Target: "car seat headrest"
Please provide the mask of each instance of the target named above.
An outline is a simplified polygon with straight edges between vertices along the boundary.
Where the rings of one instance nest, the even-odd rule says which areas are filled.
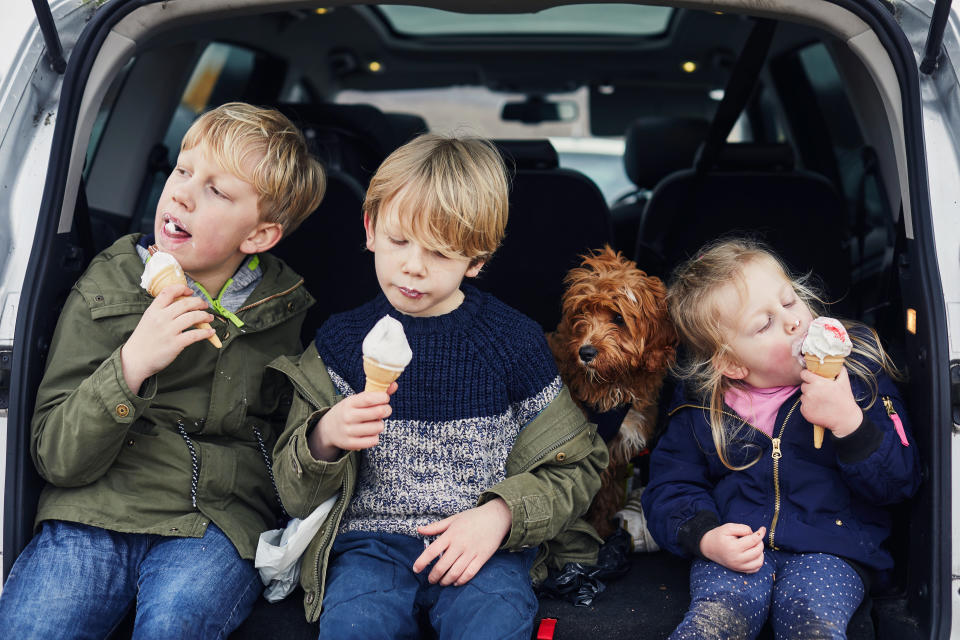
[[[663,178],[673,172],[691,167],[698,148],[705,139],[710,123],[702,118],[649,116],[636,119],[629,127],[625,137],[624,166],[627,177],[640,189],[651,189]]]
[[[720,171],[748,171],[752,170],[773,171],[789,171],[793,170],[795,163],[794,151],[789,144],[781,143],[754,143],[727,143],[723,145],[717,157],[715,165],[711,170]],[[697,151],[698,157],[702,148]]]
[[[429,128],[425,119],[417,114],[394,112],[385,112],[384,114],[392,129],[394,134],[395,146],[398,147],[408,142],[420,134],[428,132]]]
[[[494,142],[503,156],[509,170],[535,169],[540,170],[556,169],[559,165],[558,154],[548,139],[532,139],[530,140],[495,140]]]

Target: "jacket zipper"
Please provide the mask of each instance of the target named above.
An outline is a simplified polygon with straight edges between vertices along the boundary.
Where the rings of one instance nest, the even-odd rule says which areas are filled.
[[[779,482],[779,461],[782,456],[780,445],[782,436],[785,430],[787,424],[794,411],[800,403],[800,398],[798,398],[790,409],[785,417],[778,434],[776,438],[772,438],[772,443],[773,447],[771,455],[773,462],[773,477],[775,496],[774,508],[775,508],[768,535],[768,544],[771,549],[776,549],[774,542],[775,531],[779,515],[781,500],[781,496]]]

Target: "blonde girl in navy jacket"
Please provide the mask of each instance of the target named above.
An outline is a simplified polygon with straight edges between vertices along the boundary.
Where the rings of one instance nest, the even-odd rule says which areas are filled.
[[[678,372],[683,381],[671,407],[669,427],[651,457],[651,480],[642,498],[651,533],[661,546],[679,555],[692,556],[690,609],[670,638],[728,637],[755,638],[769,617],[776,638],[844,638],[848,622],[865,595],[865,576],[892,567],[892,556],[883,546],[891,527],[887,506],[911,498],[919,483],[917,453],[901,398],[891,378],[898,375],[871,328],[846,322],[854,347],[837,379],[821,378],[804,369],[796,353],[809,324],[819,313],[819,300],[803,279],[794,278],[770,249],[748,239],[725,239],[709,245],[675,272],[668,296],[671,314],[688,353]],[[813,424],[823,425],[829,434],[820,450],[813,447]]]

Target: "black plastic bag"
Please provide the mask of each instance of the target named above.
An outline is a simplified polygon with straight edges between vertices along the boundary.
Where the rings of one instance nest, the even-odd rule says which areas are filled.
[[[585,566],[579,563],[568,563],[559,571],[552,571],[538,588],[539,595],[570,602],[577,606],[589,607],[598,595],[606,589],[604,581],[613,580],[622,576],[629,570],[630,536],[624,529],[617,529],[599,549],[597,564]]]

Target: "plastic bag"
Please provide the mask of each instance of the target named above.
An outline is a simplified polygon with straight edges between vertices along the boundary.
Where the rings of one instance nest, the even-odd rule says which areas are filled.
[[[558,572],[551,572],[538,589],[539,593],[560,600],[566,600],[577,606],[589,607],[598,595],[604,591],[606,587],[604,582],[618,578],[626,574],[630,568],[629,556],[631,545],[630,534],[625,530],[619,529],[610,535],[600,548],[596,565],[583,565],[579,563],[568,563]]]
[[[285,528],[266,531],[260,534],[255,559],[255,565],[265,586],[264,598],[270,602],[276,602],[284,598],[292,592],[298,582],[300,573],[300,558],[326,518],[335,503],[338,496],[334,495],[315,509],[310,515],[303,519],[295,518],[291,519]]]

